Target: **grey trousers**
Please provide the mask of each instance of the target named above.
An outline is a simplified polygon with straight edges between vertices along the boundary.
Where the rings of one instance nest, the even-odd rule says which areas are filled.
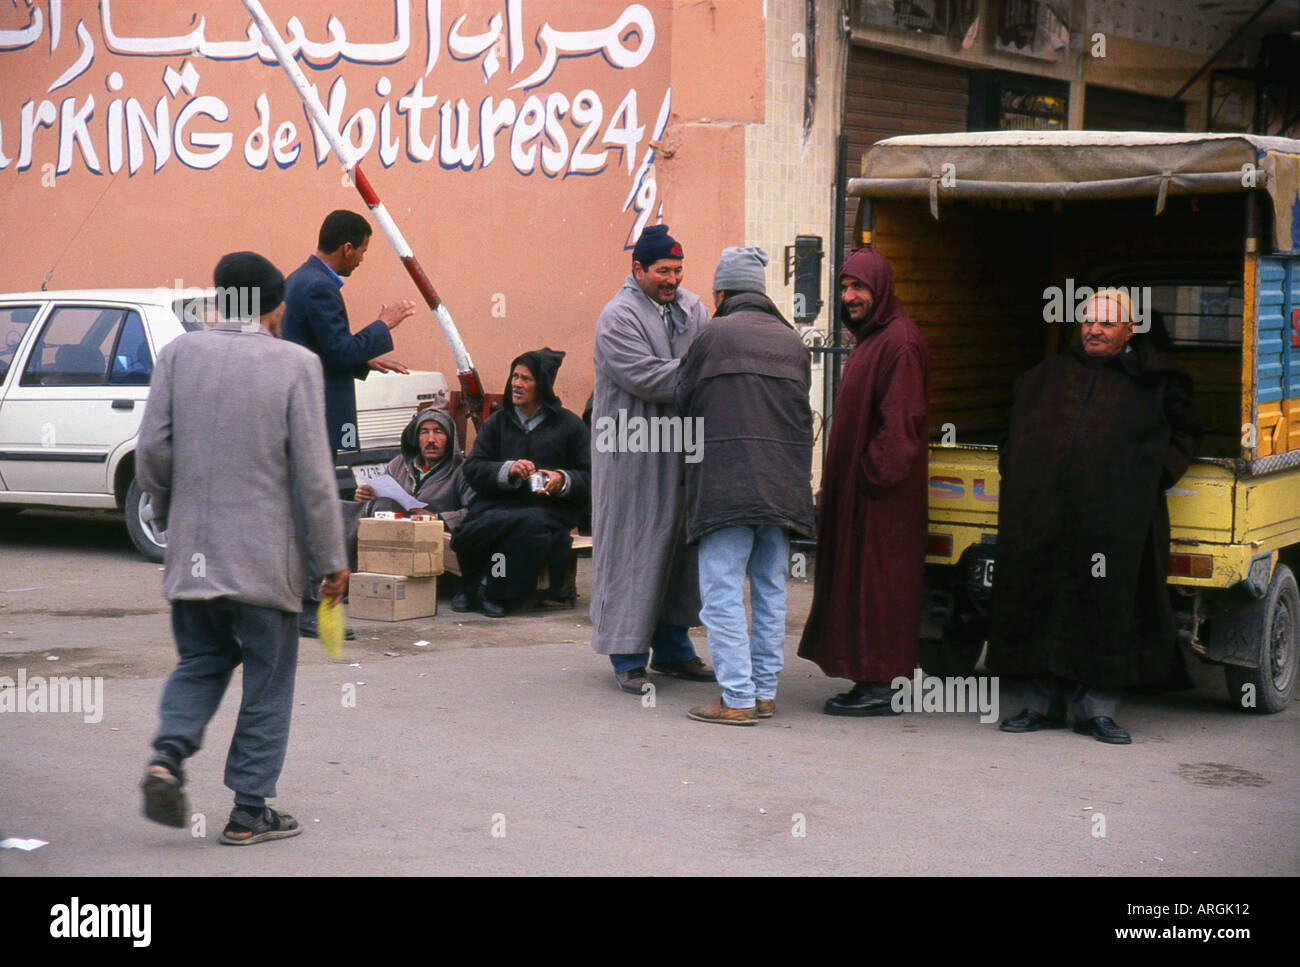
[[[180,660],[165,684],[160,705],[160,726],[152,742],[159,758],[178,765],[201,747],[204,731],[219,706],[235,667],[244,664],[241,705],[226,761],[225,784],[235,792],[235,803],[257,807],[276,794],[276,784],[284,763],[289,732],[299,641],[296,614],[221,598],[207,601],[175,601],[172,605],[173,631]]]
[[[1070,713],[1076,721],[1086,721],[1099,716],[1113,717],[1120,697],[1120,691],[1088,686],[1080,683],[1068,682],[1050,675],[1033,678],[1026,682],[1021,696],[1025,708],[1046,715],[1064,698],[1065,688],[1073,686],[1068,699]]]

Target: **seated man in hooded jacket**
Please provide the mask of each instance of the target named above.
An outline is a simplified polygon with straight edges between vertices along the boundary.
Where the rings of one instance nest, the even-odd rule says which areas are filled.
[[[549,588],[543,598],[557,601],[573,595],[563,592],[572,532],[590,496],[590,435],[580,417],[563,408],[553,389],[555,377],[565,353],[546,348],[522,354],[512,361],[503,408],[483,422],[464,468],[465,476],[476,495],[463,522],[453,533],[452,546],[462,570],[461,592],[452,600],[453,611],[479,610],[492,617],[504,616],[506,601],[524,599],[534,592],[542,567],[548,568]],[[488,581],[480,599],[480,583]]]
[[[464,518],[474,494],[465,479],[463,469],[465,459],[458,446],[454,423],[447,412],[433,408],[427,408],[417,413],[401,434],[401,453],[389,462],[385,470],[406,492],[427,505],[423,512],[434,514],[442,521],[447,532],[453,533]],[[392,499],[377,496],[369,483],[356,487],[355,500],[343,502],[345,534],[352,567],[356,568],[357,544],[360,519],[382,511],[407,513],[403,507]]]

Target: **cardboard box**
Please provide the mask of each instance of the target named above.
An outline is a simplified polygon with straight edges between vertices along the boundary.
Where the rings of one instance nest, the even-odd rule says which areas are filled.
[[[354,618],[389,621],[395,621],[436,616],[437,610],[437,578],[363,572],[356,572],[350,576],[348,612]]]
[[[426,577],[443,573],[443,525],[441,521],[414,521],[407,519],[382,519],[366,518],[359,521],[358,540],[358,571],[372,573],[413,577]]]
[[[443,549],[443,561],[444,573],[450,573],[459,576],[461,572],[455,552],[451,549],[451,534],[444,532]]]

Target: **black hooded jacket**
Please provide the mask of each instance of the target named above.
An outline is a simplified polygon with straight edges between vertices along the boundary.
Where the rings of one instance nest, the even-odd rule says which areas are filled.
[[[543,421],[530,432],[524,430],[511,398],[510,378],[506,382],[503,409],[491,415],[481,426],[464,470],[466,479],[477,495],[469,513],[485,509],[534,506],[549,509],[569,528],[575,525],[590,496],[590,438],[588,429],[579,417],[563,408],[554,391],[556,373],[565,354],[546,348],[521,354],[511,362],[510,373],[521,363],[532,372],[537,384]],[[510,479],[506,485],[500,484],[501,464],[527,458],[540,470],[563,471],[569,479],[569,489],[560,496],[532,492],[527,480]]]

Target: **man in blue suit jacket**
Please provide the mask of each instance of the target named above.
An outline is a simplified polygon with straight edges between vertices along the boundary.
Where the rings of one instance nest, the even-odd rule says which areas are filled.
[[[351,333],[346,308],[340,291],[344,280],[362,263],[372,235],[368,222],[360,214],[340,209],[327,216],[320,229],[317,252],[287,278],[285,285],[285,312],[282,328],[283,338],[306,347],[318,355],[324,367],[326,419],[329,438],[335,450],[358,449],[354,379],[365,379],[370,370],[407,373],[407,369],[397,362],[376,358],[394,349],[390,331],[415,312],[415,304],[408,299],[382,307],[378,318],[358,333]]]
[[[379,317],[358,333],[351,333],[347,312],[340,290],[344,281],[363,261],[372,233],[366,218],[347,210],[336,210],[326,217],[319,232],[317,252],[285,280],[282,338],[305,347],[320,357],[324,373],[325,414],[329,441],[334,451],[358,448],[354,379],[365,379],[370,371],[408,373],[400,363],[376,358],[393,349],[392,330],[415,312],[415,304],[409,299],[381,307]],[[316,638],[316,610],[318,575],[309,580],[303,595],[303,611],[299,618],[299,633]]]

